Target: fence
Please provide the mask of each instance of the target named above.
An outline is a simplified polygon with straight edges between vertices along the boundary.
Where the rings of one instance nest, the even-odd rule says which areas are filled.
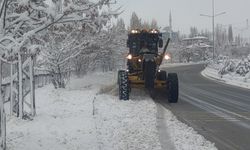
[[[38,88],[43,87],[43,86],[51,83],[51,77],[53,77],[49,74],[38,74],[34,76],[35,83],[35,87]],[[6,78],[7,79],[3,80],[2,87],[2,91],[4,102],[5,103],[9,102],[10,100],[10,85],[11,87],[10,79]],[[28,86],[30,83],[28,78],[26,77],[27,78],[23,78],[23,82],[24,94],[26,94],[27,95],[30,90],[30,86]],[[15,80],[13,83],[14,86],[17,86],[18,83]]]

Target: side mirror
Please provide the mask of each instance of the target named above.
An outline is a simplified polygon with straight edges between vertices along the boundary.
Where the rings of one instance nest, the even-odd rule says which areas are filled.
[[[159,47],[162,48],[163,46],[163,40],[161,39],[159,39]]]

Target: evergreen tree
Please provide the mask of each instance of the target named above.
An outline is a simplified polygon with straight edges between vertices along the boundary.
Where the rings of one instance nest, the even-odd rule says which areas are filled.
[[[141,26],[142,22],[141,24],[141,19],[139,18],[135,12],[133,12],[130,20],[130,29],[140,29],[142,25]]]
[[[117,20],[116,29],[117,31],[121,31],[121,32],[126,30],[125,23],[123,19],[121,18]]]
[[[229,43],[232,43],[234,38],[233,35],[232,25],[230,25],[228,29],[228,37]]]
[[[148,23],[150,22],[144,21],[142,25],[142,28],[145,29],[150,29],[151,27],[152,26]]]
[[[198,35],[198,31],[197,27],[191,27],[190,30],[190,35],[189,36],[190,38]]]
[[[159,29],[157,21],[154,19],[151,21],[151,26],[150,24],[151,29]]]

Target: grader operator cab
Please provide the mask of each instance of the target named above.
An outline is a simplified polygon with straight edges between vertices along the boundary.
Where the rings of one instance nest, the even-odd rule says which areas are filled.
[[[177,103],[178,99],[178,78],[176,73],[166,73],[166,71],[159,70],[159,68],[162,63],[163,59],[170,59],[170,55],[166,54],[166,50],[170,41],[170,39],[167,40],[166,44],[163,49],[163,51],[159,53],[159,48],[162,48],[163,46],[162,34],[156,29],[148,30],[132,30],[128,35],[127,46],[129,49],[129,53],[127,56],[127,70],[119,70],[118,73],[119,97],[120,100],[129,100],[129,94],[132,88],[144,88],[150,91],[157,89],[163,89],[167,94],[167,98],[170,103]]]

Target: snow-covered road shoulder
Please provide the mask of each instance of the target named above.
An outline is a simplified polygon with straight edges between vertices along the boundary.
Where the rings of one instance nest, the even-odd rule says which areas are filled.
[[[7,144],[9,150],[64,150],[159,150],[163,149],[158,128],[157,119],[157,106],[153,100],[144,92],[139,90],[132,91],[131,100],[127,101],[122,101],[118,100],[117,92],[115,87],[115,75],[112,73],[96,73],[80,79],[73,79],[69,84],[66,89],[59,89],[55,90],[52,86],[47,86],[36,90],[37,116],[32,120],[20,120],[16,118],[9,118],[7,124]],[[164,112],[166,128],[166,133],[170,137],[169,141],[176,150],[189,149],[197,150],[204,149],[216,149],[212,144],[193,131],[193,129],[180,122],[174,117],[170,111],[166,110]]]
[[[172,63],[164,62],[160,67],[160,69],[169,68],[171,68],[183,66],[195,65],[199,64],[203,64],[206,62],[196,62],[182,63]]]
[[[242,77],[238,75],[232,73],[232,74],[221,75],[217,72],[220,72],[216,69],[211,67],[206,67],[201,73],[201,75],[209,79],[213,80],[227,84],[243,88],[250,89],[250,79],[246,79],[245,77]]]
[[[171,144],[175,147],[176,150],[217,150],[217,149],[214,144],[207,140],[201,135],[196,132],[193,128],[179,121],[173,114],[173,113],[166,109],[161,105],[158,105],[158,112],[161,120],[160,122],[160,126],[165,126],[165,134],[169,134],[166,136],[161,136],[165,138],[163,139],[162,139],[165,144],[162,145],[164,149],[168,149],[172,150]],[[161,125],[161,124],[165,124],[163,125]],[[171,143],[168,142],[171,141]]]

